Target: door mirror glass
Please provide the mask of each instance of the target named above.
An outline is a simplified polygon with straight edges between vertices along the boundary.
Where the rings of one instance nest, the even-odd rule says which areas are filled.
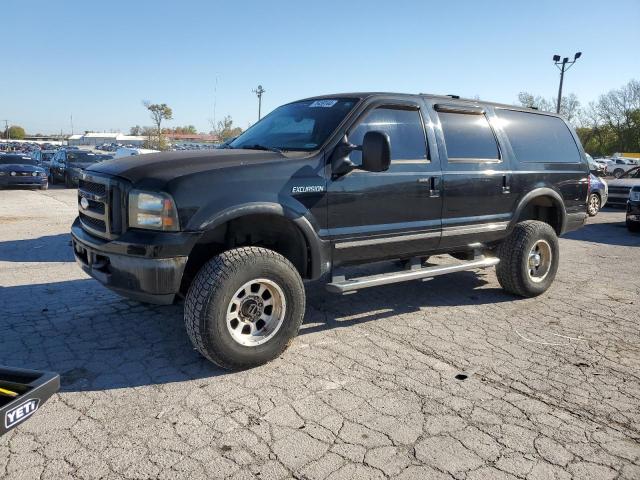
[[[380,131],[369,131],[364,135],[362,147],[362,162],[361,169],[372,172],[382,172],[389,169],[391,158],[391,149],[390,140],[388,134]]]

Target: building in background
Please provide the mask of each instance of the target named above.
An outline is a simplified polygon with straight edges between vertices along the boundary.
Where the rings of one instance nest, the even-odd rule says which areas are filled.
[[[69,146],[92,146],[115,143],[123,145],[143,146],[146,137],[142,136],[137,136],[125,135],[121,133],[101,132],[90,132],[90,133],[70,135],[67,139]]]

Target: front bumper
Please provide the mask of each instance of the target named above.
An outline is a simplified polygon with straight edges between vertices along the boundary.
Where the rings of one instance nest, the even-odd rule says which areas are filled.
[[[188,259],[188,254],[197,240],[197,235],[189,233],[136,232],[123,240],[115,241],[104,241],[88,234],[82,229],[77,218],[71,231],[74,254],[78,265],[89,275],[120,295],[143,302],[161,304],[171,304],[179,292],[185,267]],[[132,242],[133,238],[143,243]]]
[[[5,175],[0,177],[0,187],[40,187],[48,184],[48,177],[36,176],[37,177],[29,176],[15,176]]]
[[[640,202],[627,201],[626,220],[627,222],[640,223]]]

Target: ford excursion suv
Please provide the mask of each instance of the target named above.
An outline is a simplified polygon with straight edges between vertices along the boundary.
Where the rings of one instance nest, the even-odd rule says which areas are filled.
[[[305,280],[321,281],[330,292],[344,294],[387,284],[494,266],[501,286],[512,294],[529,297],[544,293],[553,282],[559,262],[558,236],[585,224],[590,171],[576,132],[560,116],[530,109],[447,96],[376,93],[352,93],[311,98],[282,105],[224,147],[216,150],[156,153],[119,159],[90,166],[80,176],[78,193],[79,215],[72,227],[73,248],[80,267],[92,277],[123,296],[145,302],[167,304],[183,298],[186,329],[197,351],[223,368],[246,368],[266,362],[281,354],[299,330],[305,311]],[[384,261],[403,266],[392,272],[353,277],[351,266]],[[428,256],[449,253],[457,262],[425,263]]]

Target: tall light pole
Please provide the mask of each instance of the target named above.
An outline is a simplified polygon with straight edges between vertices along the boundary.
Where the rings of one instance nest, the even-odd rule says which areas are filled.
[[[6,139],[9,140],[10,138],[10,133],[8,124],[8,120],[3,120],[5,123]]]
[[[560,77],[560,81],[557,102],[557,106],[556,113],[560,113],[560,109],[561,103],[562,93],[564,74],[581,56],[581,52],[575,53],[573,61],[569,61],[569,57],[564,57],[561,61],[561,57],[558,55],[554,55],[553,58],[554,63],[559,69],[561,73]]]
[[[261,118],[261,103],[262,95],[267,91],[263,89],[262,85],[258,85],[257,89],[253,90],[253,93],[257,93],[256,94],[258,98],[259,107],[258,114],[258,120],[262,119]]]

